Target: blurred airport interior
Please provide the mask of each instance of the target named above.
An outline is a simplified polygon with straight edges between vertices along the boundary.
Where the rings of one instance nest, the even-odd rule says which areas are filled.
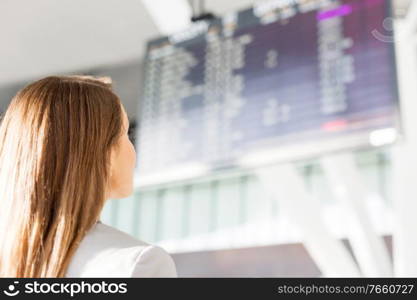
[[[138,154],[134,196],[124,199],[110,199],[103,211],[102,221],[147,242],[160,245],[173,256],[180,277],[281,277],[292,276],[315,277],[417,277],[417,102],[417,1],[405,0],[129,0],[60,0],[3,0],[0,4],[0,33],[5,39],[0,51],[0,111],[4,112],[15,93],[28,82],[52,74],[83,74],[111,77],[131,121],[131,138]]]

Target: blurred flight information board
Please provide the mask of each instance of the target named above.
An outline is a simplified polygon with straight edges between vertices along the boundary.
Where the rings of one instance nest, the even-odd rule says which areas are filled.
[[[284,151],[286,146],[300,144],[310,141],[324,141],[383,128],[396,128],[398,124],[398,101],[393,43],[388,38],[393,36],[383,25],[390,16],[389,2],[384,0],[309,0],[279,0],[265,2],[247,10],[226,15],[221,18],[196,23],[186,31],[150,41],[147,47],[144,94],[140,106],[140,118],[137,143],[138,155],[138,168],[142,174],[155,174],[169,170],[191,170],[197,166],[212,169],[237,166],[242,157],[268,149],[279,152]]]

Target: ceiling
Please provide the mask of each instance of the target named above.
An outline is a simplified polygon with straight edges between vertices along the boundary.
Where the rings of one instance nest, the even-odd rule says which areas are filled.
[[[411,0],[390,0],[393,2],[395,11],[398,17],[404,17],[407,13],[408,10],[411,3]]]
[[[0,0],[0,37],[4,38],[0,45],[0,86],[6,84],[29,79],[50,73],[67,72],[89,68],[106,64],[114,64],[137,60],[141,58],[146,40],[155,36],[159,35],[159,31],[150,14],[140,0]],[[261,0],[206,0],[206,9],[220,15],[230,11],[246,7]],[[399,15],[404,14],[411,0],[393,0]],[[158,0],[162,1],[174,1],[172,0]]]
[[[0,44],[0,83],[20,80],[33,77],[52,72],[59,72],[77,70],[107,63],[115,63],[139,57],[143,50],[144,41],[158,34],[157,28],[139,0],[0,0],[0,36],[4,39]]]

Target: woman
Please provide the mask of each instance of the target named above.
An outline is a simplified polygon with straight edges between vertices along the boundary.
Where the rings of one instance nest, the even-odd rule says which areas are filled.
[[[109,84],[96,79],[79,76],[51,76],[30,84],[16,94],[3,117],[0,129],[0,277],[177,277],[176,268],[172,259],[164,249],[138,240],[127,234],[100,222],[100,214],[107,199],[122,198],[131,195],[133,188],[133,177],[136,155],[128,136],[128,118],[119,98],[113,93]]]

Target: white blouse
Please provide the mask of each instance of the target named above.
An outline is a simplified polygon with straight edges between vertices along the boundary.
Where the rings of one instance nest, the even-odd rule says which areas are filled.
[[[81,242],[72,259],[67,270],[66,277],[177,277],[176,267],[174,262],[170,255],[162,248],[137,239],[122,231],[98,221],[89,231]]]

